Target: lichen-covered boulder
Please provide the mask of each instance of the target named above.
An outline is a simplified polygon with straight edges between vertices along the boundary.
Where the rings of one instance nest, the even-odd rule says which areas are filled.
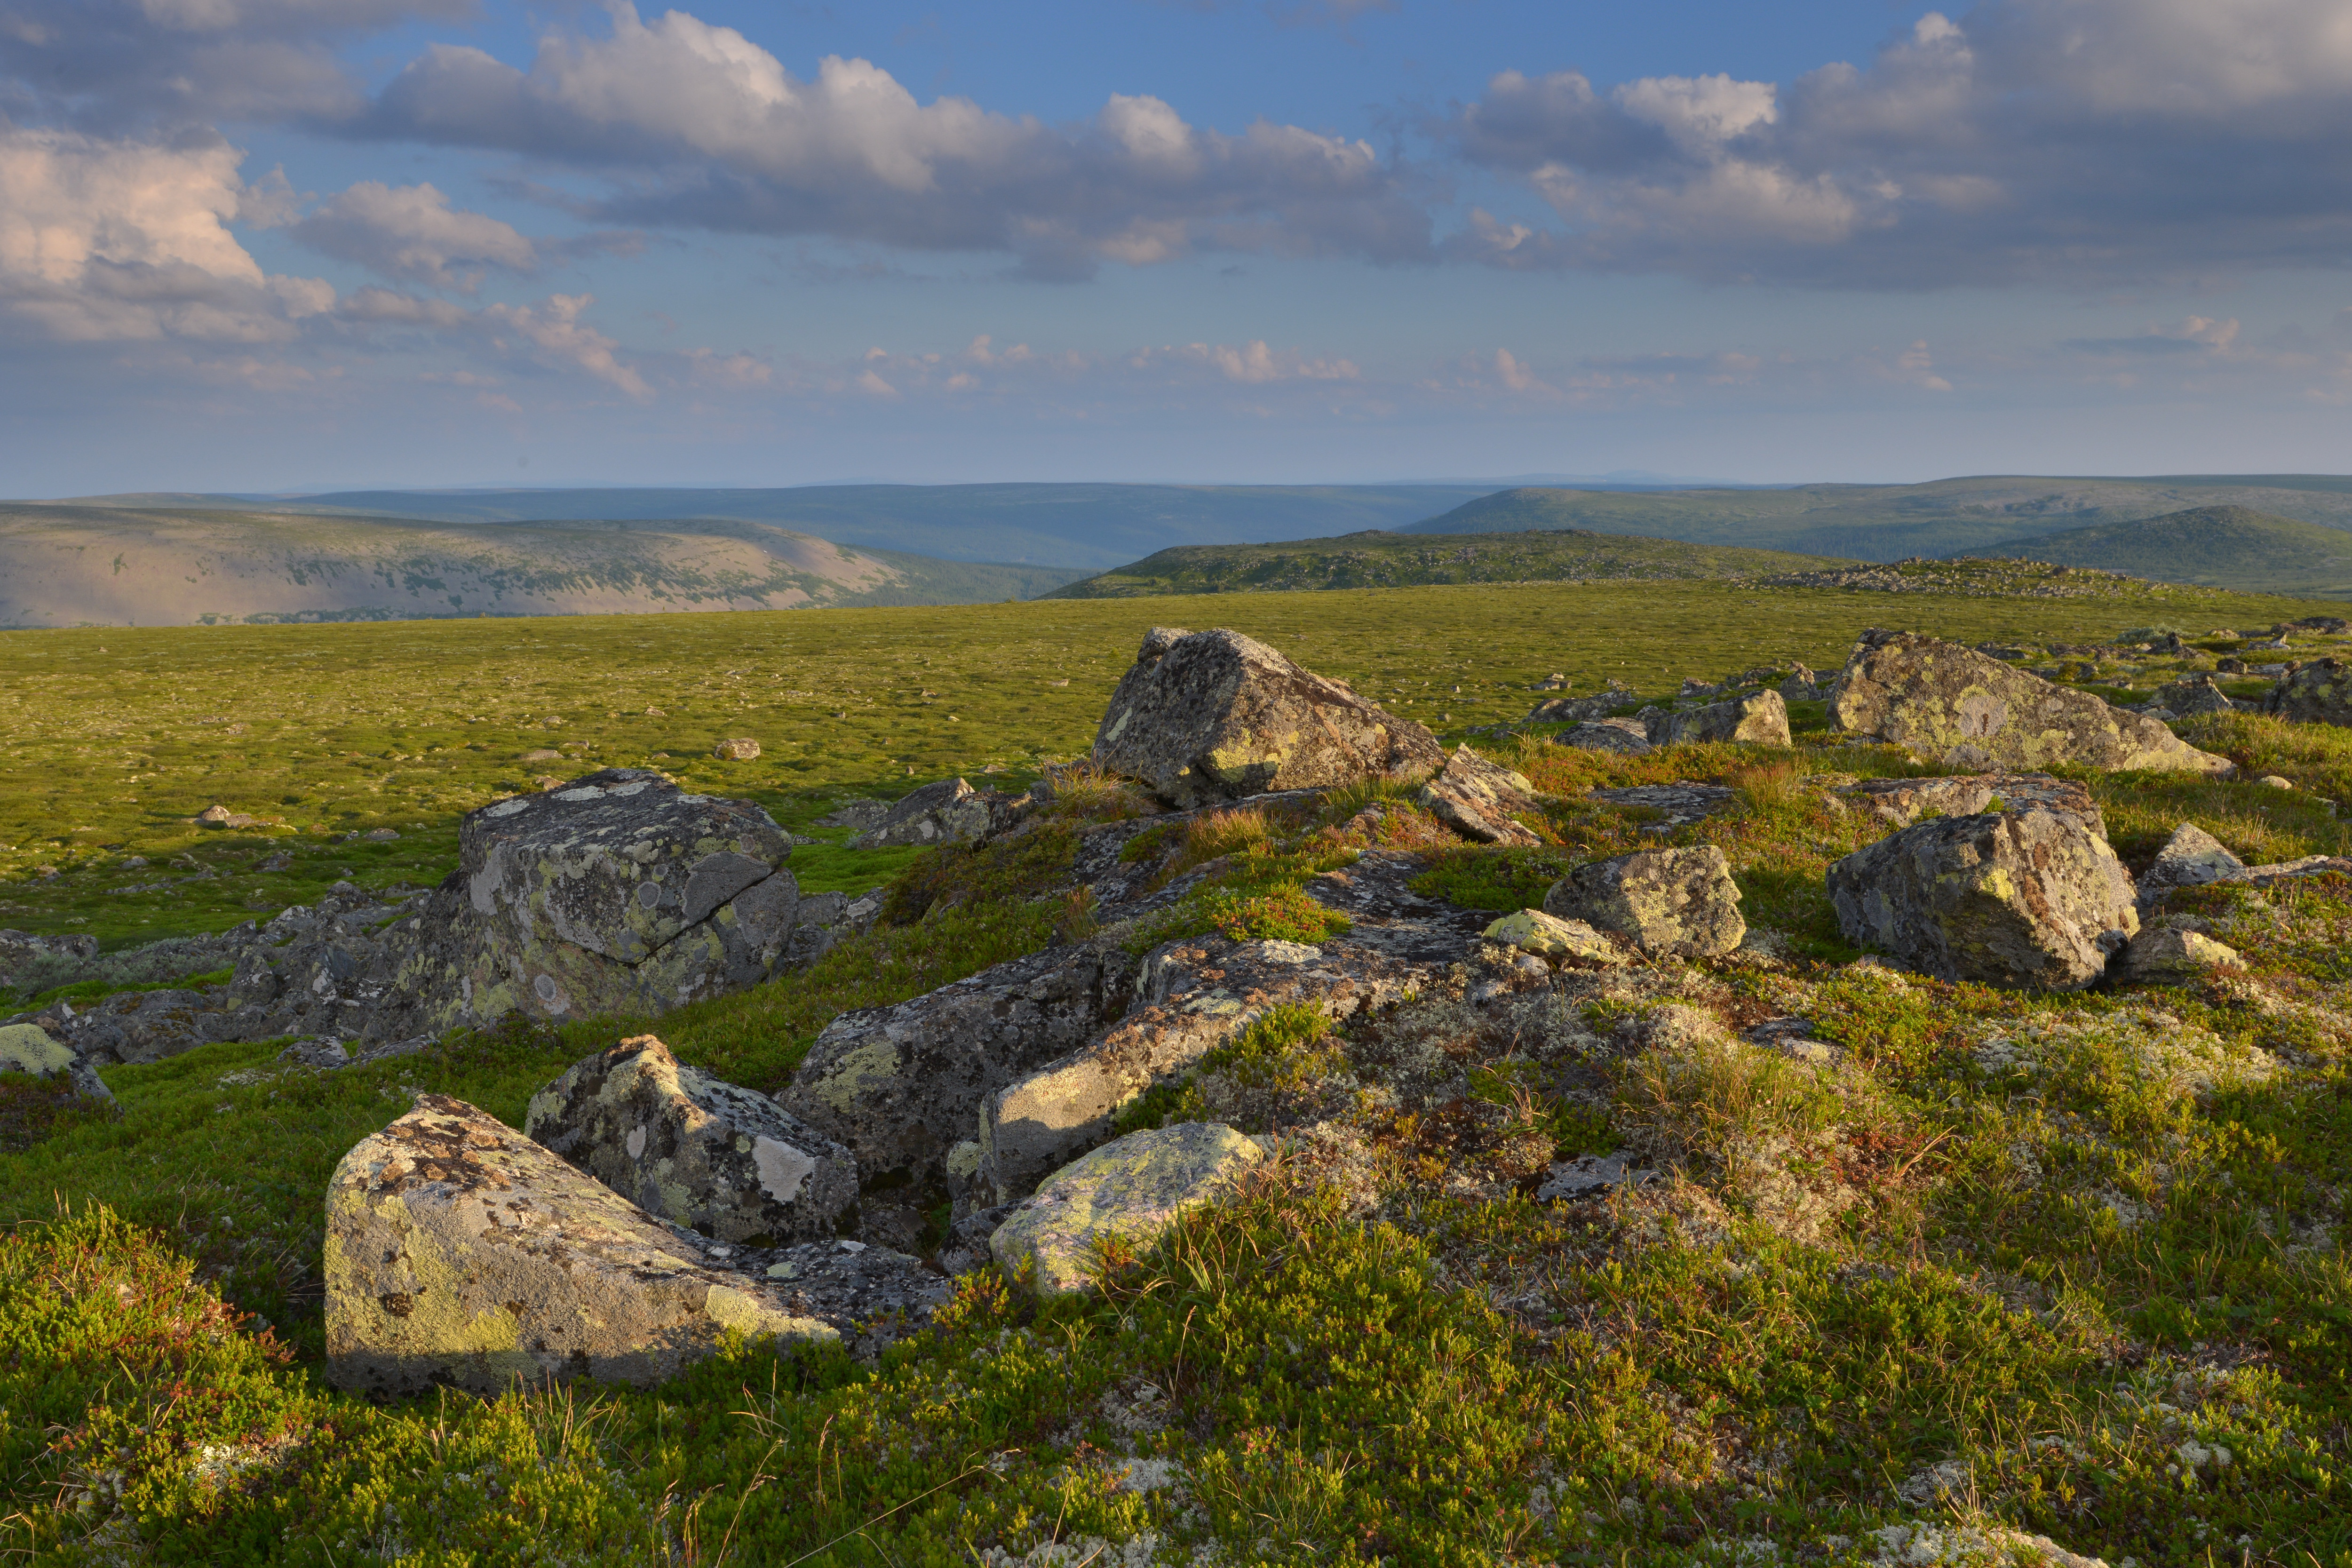
[[[1849,805],[1860,806],[1879,819],[1897,826],[1907,826],[1923,816],[1952,816],[1976,815],[1988,810],[2020,810],[2036,807],[2074,816],[2103,837],[2105,821],[2086,784],[2045,774],[2001,773],[1907,778],[1864,779],[1838,792]]]
[[[1792,744],[1785,699],[1776,690],[1766,690],[1685,710],[1659,713],[1648,737],[1653,744],[1714,742],[1748,742],[1784,747]]]
[[[937,844],[971,842],[990,833],[1011,807],[1008,798],[975,789],[961,776],[925,785],[899,800],[849,842],[853,848],[927,847]]]
[[[2303,663],[2284,675],[2263,701],[2263,712],[2292,721],[2352,727],[2352,664],[2336,657]]]
[[[835,1340],[835,1328],[796,1312],[765,1283],[709,1267],[700,1249],[549,1151],[466,1102],[428,1093],[406,1114],[353,1147],[337,1166],[327,1193],[324,1256],[327,1370],[330,1382],[352,1392],[399,1395],[445,1384],[492,1394],[516,1381],[585,1378],[650,1386],[719,1349],[730,1329],[756,1337]]]
[[[1922,760],[1953,767],[2033,769],[2068,762],[2106,769],[2138,769],[2228,774],[2235,764],[2187,744],[2156,719],[2118,710],[2090,694],[2070,690],[1960,645],[1918,635],[1874,629],[1863,634],[1840,678],[1830,709],[1833,727],[1902,747]]]
[[[1628,755],[1643,755],[1653,750],[1644,721],[1633,718],[1615,718],[1583,721],[1552,737],[1555,743],[1577,749],[1606,752]]]
[[[2245,863],[2209,833],[2193,823],[2181,823],[2176,827],[2140,881],[2143,900],[2170,889],[2242,879],[2249,872]]]
[[[1543,900],[1544,912],[1624,936],[1652,954],[1704,955],[1727,953],[1738,947],[1747,930],[1737,907],[1741,896],[1731,876],[1727,858],[1718,846],[1702,846],[1640,851],[1578,867],[1551,887]]]
[[[1465,837],[1477,842],[1534,847],[1543,840],[1515,818],[1534,813],[1539,808],[1533,786],[1524,775],[1478,756],[1465,742],[1448,757],[1443,770],[1424,784],[1418,797],[1419,805]]]
[[[1258,1142],[1223,1124],[1195,1122],[1130,1133],[1080,1158],[1055,1173],[1018,1206],[991,1237],[991,1250],[999,1266],[1014,1274],[1030,1268],[1037,1292],[1048,1296],[1077,1290],[1088,1285],[1102,1243],[1118,1242],[1137,1252],[1144,1249],[1186,1210],[1214,1199],[1265,1154]]]
[[[1545,957],[1566,958],[1612,965],[1624,963],[1626,956],[1599,931],[1581,921],[1562,919],[1538,909],[1526,909],[1500,918],[1486,927],[1482,934],[1486,941]]]
[[[53,1039],[44,1029],[33,1024],[0,1025],[0,1072],[20,1073],[69,1084],[75,1091],[92,1100],[111,1102],[114,1098],[90,1064],[76,1050]]]
[[[2076,989],[2100,978],[2113,952],[2138,928],[2133,881],[2105,839],[2072,815],[2035,809],[1929,820],[1906,828],[1832,865],[1826,885],[1843,929],[1849,940],[1895,954],[1922,971],[1944,978],[2002,985]]]
[[[677,1060],[661,1040],[649,1035],[631,1038],[578,1063],[531,1098],[524,1127],[528,1135],[654,1214],[722,1242],[768,1246],[832,1237],[858,1194],[857,1171],[851,1152],[792,1117],[768,1097],[710,1077]]]
[[[1371,777],[1416,778],[1433,772],[1444,763],[1443,747],[1424,726],[1388,714],[1339,682],[1306,670],[1272,647],[1228,628],[1192,633],[1182,628],[1154,627],[1113,696],[1095,738],[1094,759],[1110,771],[1142,781],[1170,803],[1184,808],[1276,791],[1344,785]]]
[[[2243,959],[2234,949],[2197,931],[2167,927],[2143,931],[2129,942],[2113,965],[2116,978],[2129,984],[2177,985],[2189,984],[2217,970],[2240,964]]]

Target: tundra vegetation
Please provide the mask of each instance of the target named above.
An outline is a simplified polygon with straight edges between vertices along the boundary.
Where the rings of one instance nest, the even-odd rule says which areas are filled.
[[[1751,938],[1730,954],[1578,968],[1473,1002],[1475,973],[1341,1022],[1280,1008],[1124,1113],[1124,1128],[1205,1120],[1288,1140],[1234,1192],[1143,1247],[1103,1251],[1094,1290],[1042,1300],[992,1267],[965,1274],[932,1326],[864,1363],[839,1350],[738,1343],[655,1390],[565,1386],[369,1405],[321,1380],[320,1200],[338,1157],[432,1091],[521,1126],[531,1093],[643,1019],[460,1031],[421,1053],[328,1071],[279,1060],[281,1043],[221,1044],[105,1073],[112,1109],[0,1075],[0,1541],[39,1560],[455,1563],[1984,1563],[2352,1564],[2346,1467],[2352,1342],[2344,1193],[2352,1176],[2352,880],[2185,889],[2166,906],[2240,956],[2189,983],[2047,992],[1944,983],[1870,961],[1843,936],[1823,883],[1830,864],[1888,832],[1840,786],[1939,770],[1828,730],[1822,702],[1790,702],[1794,745],[1672,744],[1636,756],[1566,748],[1521,721],[1542,684],[1665,699],[1687,678],[1834,667],[1871,623],[1986,643],[2116,701],[2250,652],[2237,635],[2326,607],[2208,594],[2123,596],[2036,599],[1674,584],[1255,595],[1220,602],[1221,619],[1520,773],[1540,795],[1533,847],[1469,845],[1388,782],[1209,813],[1128,842],[1192,893],[1123,938],[1139,947],[1193,932],[1314,942],[1336,918],[1302,888],[1372,846],[1415,851],[1422,894],[1498,914],[1531,907],[1576,864],[1659,844],[1721,848]],[[854,850],[813,823],[842,800],[995,766],[1011,784],[1081,752],[1146,626],[1171,607],[1114,599],[934,611],[8,635],[7,924],[121,944],[226,926],[349,879],[383,889],[440,878],[464,810],[597,765],[653,765],[817,837],[790,862],[807,888],[890,888],[882,921],[793,974],[664,1015],[656,1026],[680,1060],[750,1089],[782,1088],[825,1023],[1093,929],[1067,862],[1086,827],[1149,809],[1119,781],[1066,770],[1040,828],[978,847]],[[2134,871],[2187,821],[2252,864],[2351,852],[2352,731],[2228,711],[2179,724],[2238,775],[2079,773]],[[1724,808],[1686,822],[1591,792],[1697,781],[1732,792]],[[1547,1173],[1592,1155],[1646,1178],[1548,1198]],[[211,804],[284,823],[207,829],[187,820]],[[737,734],[762,741],[756,763],[710,756]]]

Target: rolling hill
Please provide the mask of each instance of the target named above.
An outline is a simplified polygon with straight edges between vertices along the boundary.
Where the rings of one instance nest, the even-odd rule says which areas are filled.
[[[890,551],[856,551],[800,533],[748,522],[673,523],[660,529],[591,523],[452,524],[383,518],[325,517],[216,510],[0,504],[0,627],[252,623],[989,602],[1034,596],[1075,576],[1069,570],[943,562]]]
[[[2192,509],[2127,523],[2100,524],[2011,542],[1977,553],[2098,568],[2172,582],[2252,592],[2278,592],[2352,597],[2352,533],[2231,505]]]
[[[1044,597],[1087,598],[1517,582],[1685,581],[1784,574],[1848,566],[1853,563],[1815,556],[1570,530],[1527,532],[1465,534],[1439,540],[1422,535],[1370,531],[1338,537],[1263,544],[1178,547],[1056,590]]]

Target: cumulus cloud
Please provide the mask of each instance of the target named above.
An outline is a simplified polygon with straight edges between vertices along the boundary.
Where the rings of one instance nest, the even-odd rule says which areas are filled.
[[[364,181],[347,189],[294,226],[295,237],[322,254],[363,265],[385,277],[466,293],[476,292],[486,268],[494,266],[524,275],[537,270],[540,258],[531,241],[506,223],[481,214],[451,208],[445,195],[430,184],[397,187]]]
[[[614,174],[614,189],[593,211],[624,222],[875,242],[920,250],[1010,252],[1035,277],[1083,278],[1106,258],[1141,266],[1206,247],[1407,260],[1430,257],[1430,217],[1370,144],[1261,121],[1233,135],[1193,126],[1158,98],[1113,94],[1092,120],[1066,128],[994,112],[960,97],[923,102],[872,62],[827,56],[806,81],[740,32],[673,10],[649,22],[617,0],[607,37],[550,33],[525,70],[471,47],[434,45],[393,79],[364,123],[371,135],[524,153]]]
[[[1603,90],[1578,71],[1503,72],[1437,129],[1465,161],[1518,177],[1553,215],[1545,222],[1479,209],[1446,245],[1450,255],[1503,268],[1673,271],[1722,281],[1752,279],[1902,289],[1977,282],[2179,278],[2240,265],[2341,265],[2352,244],[2352,171],[2336,153],[2352,132],[2352,21],[2340,0],[1986,0],[1958,18],[1930,12],[1863,68],[1833,62],[1784,85],[1721,76],[1643,78]]]
[[[638,369],[619,358],[617,342],[583,321],[593,296],[553,294],[537,307],[501,302],[476,308],[372,286],[355,291],[337,310],[340,320],[361,328],[408,328],[471,339],[497,354],[520,357],[546,368],[580,372],[640,400],[652,396],[653,389]]]
[[[227,226],[245,201],[237,150],[217,141],[189,146],[105,140],[58,130],[0,131],[0,309],[49,338],[85,341],[176,338],[251,342],[290,337],[300,319],[324,313],[334,304],[334,290],[320,280],[267,275]]]

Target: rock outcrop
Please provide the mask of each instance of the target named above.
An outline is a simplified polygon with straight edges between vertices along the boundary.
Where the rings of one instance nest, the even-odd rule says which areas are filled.
[[[2111,955],[2138,927],[2133,881],[2103,837],[2074,816],[2038,809],[1935,819],[1906,828],[1832,865],[1826,881],[1843,931],[1853,941],[1893,954],[1937,977],[2001,985],[2077,989],[2101,977]]]
[[[1036,1291],[1048,1296],[1077,1290],[1088,1285],[1104,1243],[1120,1243],[1132,1252],[1140,1252],[1183,1213],[1224,1193],[1266,1152],[1256,1141],[1220,1123],[1185,1123],[1129,1134],[1066,1166],[1013,1212],[990,1240],[998,1265],[1013,1273],[1029,1270]]]
[[[1465,837],[1477,842],[1534,847],[1543,841],[1517,818],[1536,814],[1540,807],[1532,785],[1524,775],[1483,758],[1465,743],[1448,757],[1443,770],[1422,787],[1418,804]]]
[[[1960,645],[1913,634],[1865,631],[1841,675],[1830,710],[1835,728],[1903,747],[1922,760],[1953,767],[2032,769],[2066,762],[2111,770],[2139,769],[2228,774],[2235,764],[2187,744],[2155,719],[2117,710],[2095,696],[2065,689]]]
[[[1445,758],[1433,734],[1419,724],[1391,716],[1338,681],[1307,671],[1270,647],[1226,628],[1193,633],[1181,628],[1154,627],[1114,694],[1095,738],[1094,759],[1110,771],[1142,781],[1171,804],[1185,808],[1276,791],[1342,785],[1370,778],[1416,778],[1436,771]]]
[[[890,806],[850,841],[850,847],[862,849],[970,842],[1004,826],[1017,799],[976,789],[959,776],[922,786]]]
[[[1719,846],[1702,846],[1640,851],[1580,866],[1552,886],[1543,900],[1544,912],[1623,936],[1645,952],[1654,954],[1703,955],[1726,953],[1738,947],[1747,930],[1738,909],[1740,894],[1731,877],[1728,861]]]
[[[2352,725],[2352,667],[2342,658],[2329,658],[2301,664],[2283,676],[2263,703],[2263,712],[2294,721],[2324,723],[2339,726]]]
[[[792,1310],[787,1300],[759,1280],[710,1268],[699,1249],[554,1154],[471,1106],[441,1095],[422,1095],[409,1112],[354,1147],[337,1166],[327,1194],[324,1257],[328,1379],[349,1392],[395,1394],[421,1392],[441,1383],[491,1394],[516,1382],[583,1378],[651,1386],[717,1350],[729,1331],[786,1339],[835,1339],[835,1328]]]
[[[0,1072],[21,1073],[69,1085],[77,1092],[92,1100],[111,1102],[114,1097],[89,1063],[79,1053],[52,1038],[45,1030],[29,1023],[0,1026]]]
[[[642,1035],[576,1064],[531,1099],[525,1125],[526,1134],[653,1214],[722,1242],[768,1246],[834,1236],[858,1195],[857,1167],[849,1151],[799,1121],[765,1096],[711,1077],[678,1061],[658,1037]]]

